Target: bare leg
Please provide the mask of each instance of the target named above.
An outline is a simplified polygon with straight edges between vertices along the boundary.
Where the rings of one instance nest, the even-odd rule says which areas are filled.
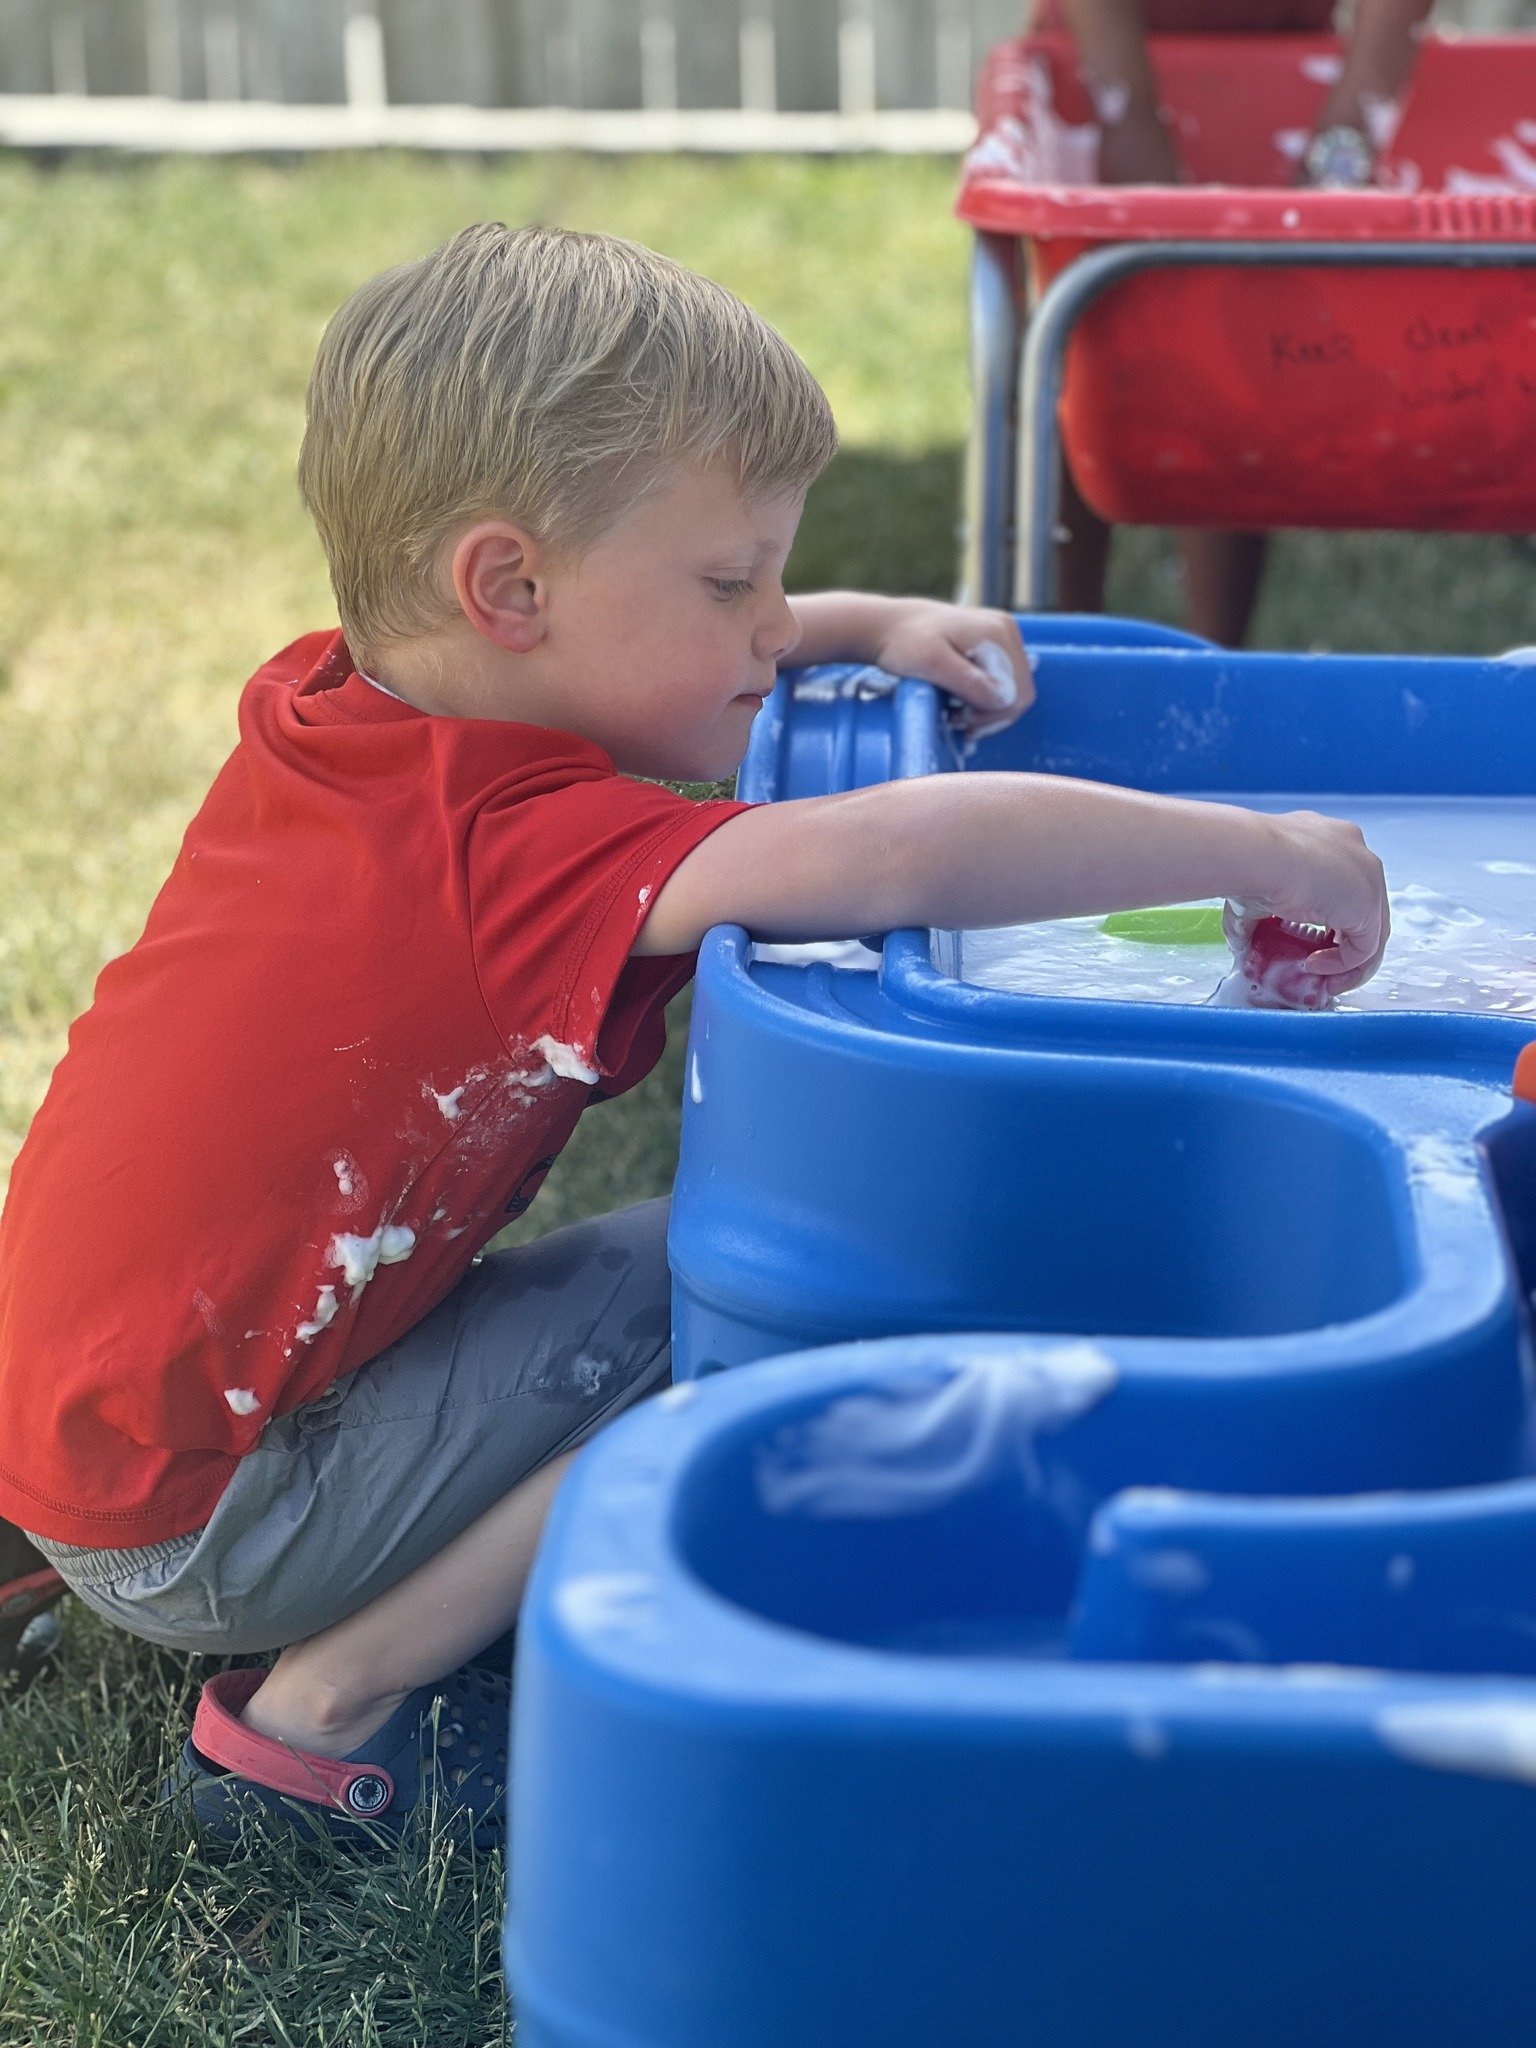
[[[1111,528],[1082,500],[1068,465],[1064,460],[1061,465],[1060,525],[1065,537],[1058,544],[1056,554],[1056,604],[1062,611],[1095,613],[1103,610]]]
[[[573,1452],[534,1471],[440,1551],[372,1602],[331,1627],[283,1651],[241,1717],[258,1732],[318,1755],[345,1756],[359,1747],[416,1688],[444,1676],[503,1633],[516,1618],[550,1501]]]
[[[1268,547],[1267,533],[1192,528],[1181,536],[1183,542],[1187,617],[1190,629],[1217,644],[1235,648],[1245,644],[1262,582]]]

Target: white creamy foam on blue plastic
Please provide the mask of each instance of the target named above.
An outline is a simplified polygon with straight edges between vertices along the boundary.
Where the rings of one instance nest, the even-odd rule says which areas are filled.
[[[783,1430],[759,1456],[756,1475],[759,1499],[770,1513],[829,1518],[870,1518],[922,1513],[964,1495],[1007,1468],[1019,1471],[1032,1486],[1039,1481],[1033,1446],[1038,1433],[1058,1428],[1100,1401],[1118,1381],[1117,1366],[1093,1343],[1042,1343],[1021,1339],[1015,1348],[964,1356],[952,1372],[841,1397],[807,1420]]]
[[[1376,1718],[1376,1730],[1385,1745],[1399,1755],[1427,1767],[1536,1785],[1536,1701],[1524,1696],[1459,1701],[1430,1701],[1407,1703],[1384,1710]]]
[[[1252,808],[1273,812],[1304,808],[1355,820],[1386,867],[1394,928],[1383,964],[1375,979],[1339,1002],[1343,1010],[1536,1013],[1536,802],[1519,798],[1243,797]],[[1095,917],[963,933],[960,946],[961,978],[971,984],[1043,995],[1190,1004],[1208,1002],[1231,963],[1225,946],[1162,946],[1108,937]]]

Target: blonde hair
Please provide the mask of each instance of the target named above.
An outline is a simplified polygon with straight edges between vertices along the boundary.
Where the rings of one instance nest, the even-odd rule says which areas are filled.
[[[466,229],[433,253],[369,280],[339,309],[323,335],[308,388],[299,487],[324,544],[342,623],[355,658],[446,621],[453,605],[433,579],[441,544],[455,526],[480,516],[515,517],[558,551],[579,552],[683,466],[724,461],[745,495],[776,495],[807,487],[835,452],[836,433],[826,395],[784,338],[728,290],[647,249],[611,236],[487,223]]]

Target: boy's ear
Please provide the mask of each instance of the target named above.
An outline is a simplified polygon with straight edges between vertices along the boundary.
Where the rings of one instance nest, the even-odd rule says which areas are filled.
[[[454,542],[450,572],[458,605],[475,630],[495,644],[513,652],[529,652],[543,639],[547,624],[547,554],[539,541],[525,529],[504,520],[482,520],[469,528]]]

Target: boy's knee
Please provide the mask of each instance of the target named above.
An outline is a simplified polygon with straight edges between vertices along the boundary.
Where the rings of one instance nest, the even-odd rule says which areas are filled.
[[[609,1220],[615,1227],[598,1251],[596,1262],[616,1283],[614,1316],[620,1335],[630,1344],[655,1346],[669,1341],[671,1322],[671,1282],[667,1251],[668,1201],[659,1199],[620,1213]]]
[[[662,1301],[641,1304],[628,1318],[622,1326],[622,1335],[628,1340],[638,1343],[669,1341],[671,1323],[670,1302]]]
[[[567,1290],[587,1292],[597,1285],[613,1295],[637,1289],[666,1298],[670,1288],[667,1254],[668,1199],[658,1199],[570,1226],[509,1254],[521,1285],[543,1293]]]
[[[616,1270],[628,1263],[648,1277],[662,1276],[662,1285],[669,1285],[667,1246],[670,1205],[669,1198],[661,1197],[612,1214],[601,1221],[612,1228],[604,1234],[599,1253],[599,1264],[607,1260],[610,1270]]]

